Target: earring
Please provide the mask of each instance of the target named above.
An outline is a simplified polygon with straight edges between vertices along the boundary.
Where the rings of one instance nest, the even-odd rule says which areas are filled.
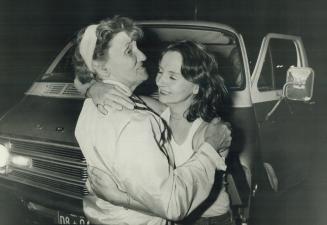
[[[193,89],[192,93],[195,95],[198,94],[199,90],[199,86],[195,86]]]

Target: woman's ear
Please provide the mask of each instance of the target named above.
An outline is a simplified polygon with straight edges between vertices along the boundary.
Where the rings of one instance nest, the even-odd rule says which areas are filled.
[[[94,60],[93,59],[92,65],[95,71],[98,78],[102,80],[108,79],[110,76],[110,70],[106,65],[106,64],[100,61]]]
[[[192,93],[195,95],[198,94],[199,90],[199,85],[194,85]]]

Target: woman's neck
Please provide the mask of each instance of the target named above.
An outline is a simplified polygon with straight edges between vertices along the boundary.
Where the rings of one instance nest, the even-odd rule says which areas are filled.
[[[170,104],[168,105],[170,109],[170,115],[171,119],[176,120],[180,120],[185,119],[186,121],[187,111],[189,107],[191,101],[187,99],[185,101],[173,104]]]
[[[177,144],[180,144],[184,143],[188,135],[192,123],[187,120],[187,110],[190,106],[185,106],[174,104],[176,105],[171,105],[169,106],[170,112],[169,126],[170,126],[174,140]]]
[[[176,120],[181,120],[186,119],[186,112],[177,112],[172,110],[172,108],[170,108],[171,113],[170,115],[170,119],[175,121]]]

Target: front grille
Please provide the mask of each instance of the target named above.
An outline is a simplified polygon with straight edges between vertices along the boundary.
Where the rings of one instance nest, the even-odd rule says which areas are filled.
[[[26,142],[19,140],[11,140],[13,147],[12,151],[29,155],[41,156],[46,157],[48,156],[56,158],[65,158],[71,161],[78,162],[85,162],[85,159],[80,149],[76,148],[68,147],[61,145],[54,145],[56,144],[51,145],[47,143]]]
[[[61,93],[65,86],[65,84],[63,83],[50,83],[52,84],[48,84],[47,87],[48,87],[45,92],[49,94],[59,94]]]
[[[82,94],[75,88],[74,84],[68,84],[64,90],[62,94],[64,95],[71,96],[79,96]]]
[[[18,155],[22,155],[30,157],[32,160],[32,168],[24,168],[16,166],[11,166],[11,171],[8,175],[8,178],[13,179],[19,182],[59,194],[69,196],[75,198],[82,199],[82,197],[88,193],[85,186],[85,182],[87,178],[86,160],[78,147],[43,142],[36,142],[28,140],[16,139],[10,139],[12,153]]]
[[[58,82],[60,83],[50,82],[34,82],[32,86],[26,93],[26,94],[31,95],[61,98],[72,98],[83,99],[84,97],[75,87],[73,83],[66,83]]]
[[[68,166],[47,161],[37,160],[39,159],[34,159],[32,160],[33,168],[37,168],[41,170],[42,171],[48,171],[59,176],[63,174],[68,177],[69,177],[74,180],[79,181],[84,181],[85,183],[86,177],[87,179],[86,173],[84,168]]]
[[[16,169],[11,172],[10,175],[11,178],[15,178],[20,179],[21,182],[30,185],[36,186],[43,189],[51,191],[57,193],[59,193],[70,196],[83,196],[87,194],[87,191],[83,184],[77,185],[74,183],[65,182],[65,181],[52,178],[53,177],[45,177],[39,174],[31,174],[26,171],[20,170],[21,169]]]

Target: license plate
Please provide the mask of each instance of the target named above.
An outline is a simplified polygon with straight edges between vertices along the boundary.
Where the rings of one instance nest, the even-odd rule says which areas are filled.
[[[57,223],[63,225],[89,225],[90,223],[84,216],[76,215],[62,212],[58,211]]]

